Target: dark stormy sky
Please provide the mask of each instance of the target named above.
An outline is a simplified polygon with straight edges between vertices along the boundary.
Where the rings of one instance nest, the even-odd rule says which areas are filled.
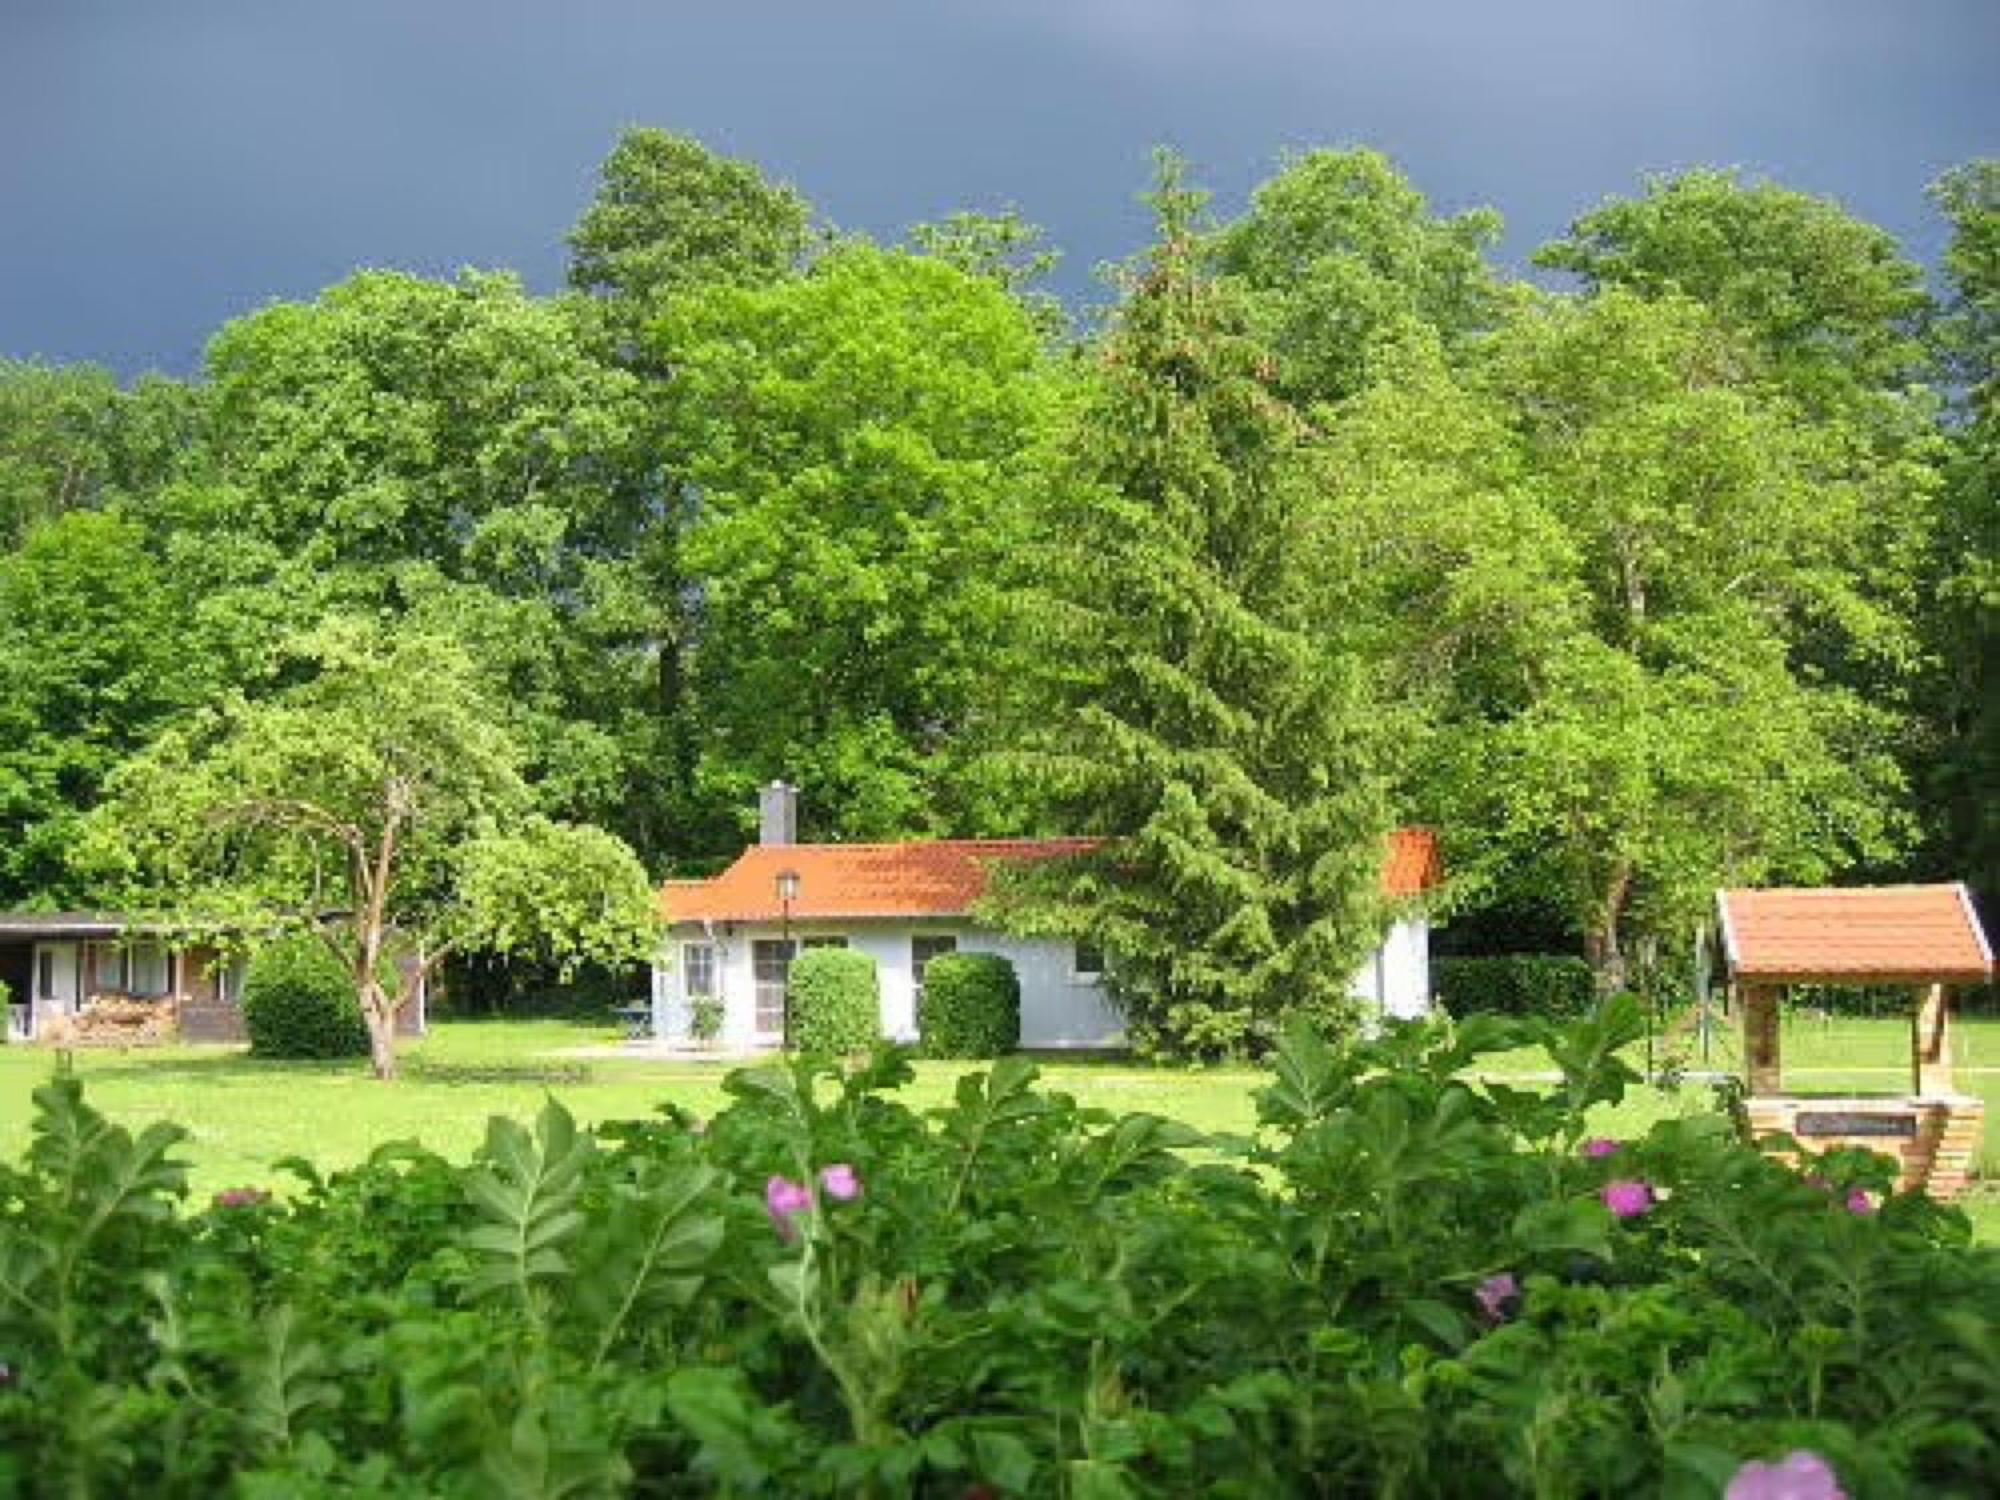
[[[1178,145],[1231,210],[1286,147],[1368,143],[1389,151],[1441,207],[1493,204],[1507,219],[1512,263],[1597,200],[1634,189],[1641,171],[1733,164],[1842,200],[1933,260],[1942,240],[1921,190],[1944,167],[2000,148],[2000,0],[933,0],[0,0],[0,353],[189,373],[220,323],[276,298],[304,298],[363,264],[445,275],[462,265],[511,266],[545,290],[560,282],[563,241],[620,126],[643,122],[690,132],[797,184],[834,223],[885,237],[959,207],[1018,206],[1067,252],[1061,289],[1075,301],[1097,296],[1090,268],[1137,246],[1145,219],[1134,203],[1153,143]]]

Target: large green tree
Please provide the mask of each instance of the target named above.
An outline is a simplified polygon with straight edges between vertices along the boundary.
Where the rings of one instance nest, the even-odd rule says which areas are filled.
[[[1249,211],[1214,237],[1215,265],[1252,292],[1247,303],[1279,358],[1279,388],[1296,402],[1331,401],[1351,396],[1370,383],[1377,341],[1426,328],[1452,351],[1495,322],[1502,305],[1501,289],[1484,256],[1502,232],[1499,216],[1487,208],[1441,218],[1387,157],[1372,150],[1321,150],[1288,158],[1277,175],[1255,189]]]
[[[1949,296],[1933,335],[1943,375],[1953,396],[1946,489],[1931,576],[1934,606],[1925,617],[1935,670],[1919,703],[1931,736],[1921,765],[1927,817],[1926,862],[1935,875],[1971,879],[1989,900],[2000,899],[2000,681],[1995,677],[2000,658],[2000,159],[1971,162],[1943,176],[1931,192],[1954,229],[1944,260]]]
[[[768,180],[754,164],[718,154],[692,138],[650,127],[626,130],[602,165],[599,190],[570,235],[570,284],[578,290],[634,307],[639,318],[654,311],[666,295],[711,285],[766,283],[795,270],[811,241],[811,207],[794,188]]]
[[[0,558],[0,906],[83,904],[94,895],[65,862],[82,817],[97,802],[107,776],[207,689],[204,664],[181,635],[174,591],[139,525],[110,514],[76,510],[37,526],[18,551]]]
[[[1540,641],[1504,634],[1489,697],[1458,700],[1433,743],[1434,790],[1449,821],[1503,856],[1519,886],[1555,901],[1577,926],[1606,985],[1622,981],[1630,924],[1676,933],[1701,915],[1716,885],[1783,878],[1817,881],[1848,865],[1893,854],[1902,832],[1895,712],[1816,668],[1815,651],[1827,635],[1903,644],[1909,627],[1873,594],[1867,484],[1832,482],[1824,450],[1839,439],[1753,375],[1741,341],[1695,301],[1611,290],[1586,299],[1553,299],[1514,320],[1483,353],[1472,383],[1511,430],[1509,469],[1560,543],[1548,556],[1568,597],[1544,616]]]
[[[963,770],[963,735],[991,698],[1003,565],[1021,542],[1024,473],[1049,411],[1050,386],[1039,329],[1002,287],[931,258],[855,245],[829,254],[805,277],[765,287],[714,290],[674,301],[653,336],[676,370],[668,407],[683,448],[674,461],[700,498],[682,545],[682,563],[695,594],[693,667],[702,731],[698,776],[704,795],[734,815],[751,807],[759,783],[787,775],[806,787],[807,823],[822,835],[865,839],[984,824]]]
[[[226,696],[174,728],[117,772],[81,856],[105,880],[121,882],[125,901],[181,927],[244,941],[303,931],[326,942],[351,977],[370,1033],[373,1066],[380,1079],[395,1075],[395,1018],[409,985],[460,949],[621,962],[645,960],[657,942],[651,890],[643,869],[625,844],[597,829],[542,818],[487,685],[470,657],[452,639],[337,617],[287,647],[277,666],[278,689],[262,697]]]
[[[1198,202],[1168,158],[1157,193],[1158,239],[1135,273],[1060,436],[1045,491],[1045,546],[1027,559],[1037,582],[1021,611],[1022,747],[1009,757],[1054,827],[1104,838],[1097,850],[1030,876],[1001,898],[1008,920],[1097,941],[1109,954],[1111,987],[1140,1048],[1196,1057],[1262,1051],[1288,1012],[1306,1011],[1336,1025],[1349,1018],[1348,980],[1379,934],[1379,878],[1388,813],[1358,669],[1312,635],[1315,580],[1303,546],[1324,519],[1303,422],[1274,389],[1274,364],[1236,291],[1203,271]]]
[[[1902,387],[1921,369],[1923,350],[1917,333],[1927,300],[1921,271],[1887,232],[1852,215],[1834,201],[1723,170],[1704,169],[1647,179],[1642,197],[1610,201],[1576,221],[1568,235],[1537,252],[1537,263],[1577,273],[1591,290],[1618,286],[1648,296],[1678,294],[1702,302],[1815,411],[1850,401],[1861,393]]]
[[[146,513],[160,531],[192,636],[250,687],[272,646],[332,612],[382,612],[456,635],[507,683],[499,707],[564,815],[609,826],[655,855],[668,838],[664,818],[635,788],[658,753],[647,691],[660,645],[645,553],[655,534],[658,505],[633,477],[645,462],[646,420],[637,377],[599,359],[581,307],[528,297],[513,277],[469,274],[451,283],[371,271],[337,285],[312,303],[278,305],[231,324],[212,343],[208,358],[209,437],[198,457]]]
[[[123,390],[107,370],[89,364],[53,365],[0,359],[0,547],[15,547],[34,525],[74,511],[101,508],[119,498],[143,498],[155,491],[196,435],[199,400],[192,388],[156,375],[145,377]]]

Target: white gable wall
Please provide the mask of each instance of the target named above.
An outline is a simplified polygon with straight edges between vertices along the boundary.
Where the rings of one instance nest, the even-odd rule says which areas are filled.
[[[1074,946],[1066,940],[1013,937],[961,923],[934,921],[901,923],[793,924],[793,940],[836,935],[877,962],[883,1034],[904,1041],[916,1040],[912,939],[919,935],[954,935],[960,952],[997,954],[1011,961],[1021,984],[1022,1046],[1035,1049],[1106,1048],[1124,1045],[1124,1025],[1097,979],[1074,974]],[[654,966],[652,983],[655,1035],[666,1040],[685,1040],[692,1033],[680,951],[686,942],[712,942],[716,950],[716,975],[725,1013],[719,1044],[733,1051],[776,1043],[756,1031],[752,940],[780,938],[782,930],[778,924],[716,924],[706,933],[699,924],[676,924],[668,944],[667,963]],[[1351,991],[1381,1013],[1406,1018],[1424,1015],[1429,1009],[1428,924],[1420,916],[1397,922],[1352,982]]]

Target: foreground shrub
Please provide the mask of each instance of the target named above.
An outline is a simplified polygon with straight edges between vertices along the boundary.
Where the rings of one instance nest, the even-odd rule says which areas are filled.
[[[269,946],[252,959],[243,983],[242,1007],[253,1054],[263,1058],[316,1059],[367,1056],[370,1043],[352,980],[321,943],[302,938]]]
[[[1020,985],[1013,964],[1001,955],[949,952],[926,963],[919,1044],[924,1055],[932,1058],[991,1059],[1012,1051],[1020,1044]]]
[[[788,1041],[792,1049],[803,1054],[840,1055],[866,1051],[881,1038],[879,987],[876,962],[871,956],[846,948],[807,948],[790,965],[787,1002]]]
[[[1016,1056],[960,1078],[951,1104],[918,1110],[897,1097],[913,1073],[902,1052],[738,1070],[705,1129],[679,1112],[587,1132],[552,1100],[532,1127],[500,1119],[464,1166],[404,1143],[324,1179],[243,1181],[189,1205],[178,1127],[154,1123],[135,1136],[92,1110],[72,1076],[37,1091],[31,1144],[18,1167],[0,1166],[0,1494],[1043,1496],[1711,1496],[1809,1480],[1859,1496],[1987,1494],[2000,1457],[2000,1263],[1955,1211],[1892,1193],[1887,1159],[1841,1151],[1794,1170],[1739,1143],[1717,1117],[1667,1120],[1636,1141],[1588,1135],[1586,1117],[1637,1080],[1617,1054],[1641,1032],[1636,1007],[1623,1000],[1569,1028],[1485,1021],[1394,1028],[1376,1044],[1337,1049],[1302,1027],[1285,1033],[1252,1140],[1209,1137],[1147,1113],[1113,1117],[1037,1087],[1034,1065]],[[1544,1044],[1565,1078],[1546,1095],[1476,1082],[1481,1052]]]
[[[1475,1014],[1570,1019],[1587,1014],[1596,1002],[1592,970],[1583,959],[1566,955],[1523,954],[1492,957],[1438,959],[1432,968],[1439,999],[1449,1014],[1459,1016]]]

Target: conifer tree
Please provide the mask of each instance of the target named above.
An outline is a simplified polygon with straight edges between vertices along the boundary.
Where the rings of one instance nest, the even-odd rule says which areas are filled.
[[[1252,338],[1235,292],[1204,274],[1198,226],[1202,197],[1184,186],[1179,162],[1163,156],[1153,196],[1159,232],[1087,374],[1051,472],[1048,550],[1027,617],[1027,726],[1012,763],[1042,797],[1050,825],[1103,839],[1092,853],[1020,875],[997,897],[1002,916],[1029,931],[1064,932],[1102,946],[1134,1045],[1151,1052],[1192,1057],[1255,1054],[1269,1045],[1286,1013],[1300,1009],[1336,1026],[1350,1016],[1349,978],[1376,938],[1387,805],[1371,748],[1360,674],[1314,642],[1308,535],[1321,519],[1302,420],[1274,393],[1275,361]]]

